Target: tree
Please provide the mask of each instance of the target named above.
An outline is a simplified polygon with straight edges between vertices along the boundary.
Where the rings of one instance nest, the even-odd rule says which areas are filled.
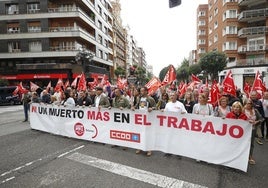
[[[180,67],[177,68],[177,80],[180,81],[188,81],[189,73],[189,62],[188,60],[184,58],[183,62],[182,62]]]
[[[126,73],[126,70],[120,66],[119,66],[115,69],[114,74],[118,77],[124,75],[125,77]]]
[[[165,67],[161,70],[159,74],[159,78],[161,82],[163,81],[166,74],[169,68],[169,66]]]
[[[145,85],[146,83],[145,84],[146,80],[146,70],[142,67],[138,66],[135,70],[135,74],[140,85]]]
[[[217,51],[212,51],[205,54],[200,58],[199,62],[202,70],[203,70],[208,74],[210,75],[212,80],[217,80],[218,76],[218,72],[222,71],[226,66],[227,60],[226,62],[226,58],[227,58],[225,54]]]
[[[201,73],[202,70],[200,64],[196,63],[198,64],[194,64],[190,66],[189,67],[189,75],[194,74],[195,75],[199,75],[197,74]]]

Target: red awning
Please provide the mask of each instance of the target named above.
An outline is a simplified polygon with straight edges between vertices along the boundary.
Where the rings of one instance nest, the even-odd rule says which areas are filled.
[[[10,75],[0,75],[1,80],[2,79],[13,80],[17,80],[34,79],[54,79],[63,78],[61,79],[67,78],[67,74],[66,73],[60,74],[51,74],[47,73],[49,74],[26,74]]]

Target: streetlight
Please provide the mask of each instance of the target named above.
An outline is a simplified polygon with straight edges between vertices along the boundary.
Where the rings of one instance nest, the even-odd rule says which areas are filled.
[[[77,62],[81,61],[82,69],[82,70],[85,74],[86,71],[86,67],[88,61],[89,62],[93,59],[94,55],[94,54],[86,49],[85,46],[82,46],[82,47],[76,55],[75,57],[75,61]]]

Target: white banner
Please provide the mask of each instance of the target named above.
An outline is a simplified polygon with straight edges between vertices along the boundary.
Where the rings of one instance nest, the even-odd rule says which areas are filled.
[[[69,108],[61,106],[49,105],[33,103],[30,109],[30,120],[31,128],[59,135],[98,142],[138,149],[146,151],[151,150],[156,150],[172,154],[184,156],[212,163],[239,169],[246,172],[247,170],[252,127],[248,122],[243,120],[225,119],[215,117],[190,114],[177,114],[174,112],[151,111],[150,113],[138,110],[133,111],[125,109],[124,110],[114,109],[102,109],[98,112],[98,108],[79,107]]]

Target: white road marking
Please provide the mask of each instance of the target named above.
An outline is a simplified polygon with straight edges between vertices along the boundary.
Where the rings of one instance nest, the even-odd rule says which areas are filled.
[[[82,145],[78,147],[68,151],[62,154],[57,157],[58,158],[62,157],[70,153],[75,151],[84,147],[84,145]]]
[[[24,168],[32,165],[36,163],[44,160],[50,157],[56,156],[55,155],[55,153],[48,155],[42,158],[37,159],[15,168],[11,170],[5,172],[0,175],[0,177],[3,177],[20,170]],[[84,147],[84,145],[80,145],[82,146],[79,146],[75,148],[61,154],[57,156],[57,158],[61,157],[65,155],[75,151]],[[15,176],[10,177],[12,178],[8,178],[0,182],[0,185],[15,178]]]
[[[1,184],[9,181],[15,178],[14,176],[11,177],[6,179],[1,182]]]
[[[117,163],[112,162],[105,160],[100,159],[90,156],[82,154],[76,152],[66,157],[67,158],[71,160],[85,164],[91,166],[119,175],[134,179],[160,187],[177,188],[205,188],[205,186],[203,186],[196,184],[191,183],[162,175],[153,173],[148,171],[142,170],[124,165]]]
[[[0,106],[0,114],[8,112],[20,111],[23,110],[23,106],[21,105],[16,106],[18,105],[14,106]]]

